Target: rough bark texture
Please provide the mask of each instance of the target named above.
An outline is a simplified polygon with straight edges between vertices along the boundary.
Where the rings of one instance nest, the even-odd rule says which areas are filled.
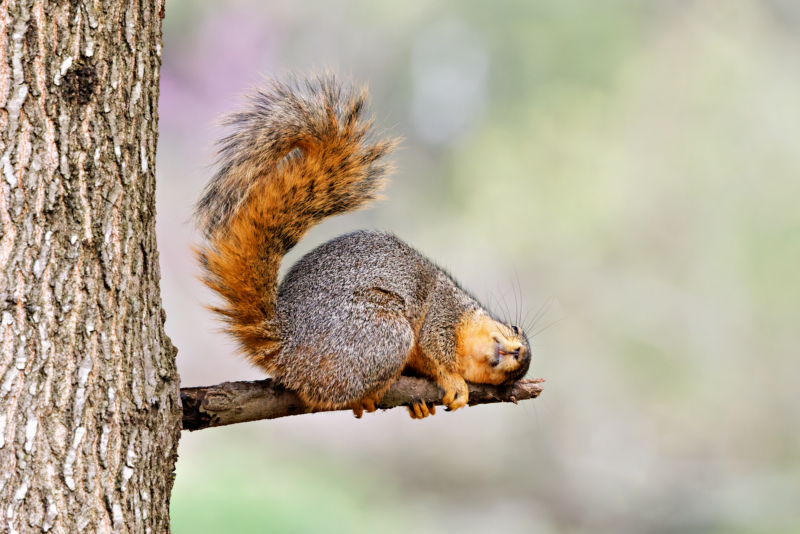
[[[181,389],[181,394],[184,408],[183,417],[183,429],[194,430],[264,419],[272,419],[315,412],[306,406],[295,393],[277,385],[270,379],[260,381],[224,383],[217,386]],[[433,382],[422,378],[401,377],[382,398],[377,408],[385,410],[421,401],[440,405],[444,391]],[[469,405],[503,402],[515,402],[535,398],[542,392],[542,379],[519,380],[510,390],[484,384],[469,384]]]
[[[181,417],[174,349],[164,333],[155,234],[155,160],[161,37],[162,0],[86,1],[0,0],[0,337],[0,530],[4,532],[168,532],[169,504]]]

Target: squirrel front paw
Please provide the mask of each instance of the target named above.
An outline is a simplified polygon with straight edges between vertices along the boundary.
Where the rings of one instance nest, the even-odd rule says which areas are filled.
[[[446,406],[447,411],[452,411],[465,406],[469,399],[469,391],[465,380],[459,375],[454,374],[440,377],[438,381],[440,386],[445,390],[445,394],[442,400],[442,404]]]

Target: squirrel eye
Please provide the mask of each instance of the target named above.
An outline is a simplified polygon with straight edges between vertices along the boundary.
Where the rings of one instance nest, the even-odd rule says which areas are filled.
[[[514,333],[518,335],[520,332],[519,328],[517,326],[513,326],[512,324],[511,328]]]

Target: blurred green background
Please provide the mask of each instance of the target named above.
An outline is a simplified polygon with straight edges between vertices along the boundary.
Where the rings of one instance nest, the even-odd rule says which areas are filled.
[[[480,406],[415,422],[400,410],[368,415],[358,422],[348,413],[320,414],[183,434],[172,503],[173,532],[290,533],[770,533],[800,533],[800,3],[793,1],[466,0],[462,1],[228,1],[168,0],[165,18],[158,165],[158,227],[168,332],[179,349],[178,361],[184,387],[262,377],[231,354],[233,349],[201,305],[212,299],[193,278],[189,208],[210,173],[211,145],[220,134],[217,118],[236,107],[239,95],[265,75],[329,68],[369,85],[378,125],[404,137],[388,198],[371,210],[325,222],[293,251],[286,263],[331,237],[360,227],[391,230],[449,269],[491,307],[512,317],[544,309],[540,327],[559,321],[535,336],[531,374],[548,380],[542,398],[516,406]]]

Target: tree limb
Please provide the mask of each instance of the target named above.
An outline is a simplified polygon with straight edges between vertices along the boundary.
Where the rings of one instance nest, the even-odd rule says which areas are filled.
[[[305,406],[295,393],[274,383],[271,379],[249,382],[226,382],[215,386],[180,389],[183,408],[183,430],[196,430],[264,419],[270,419],[315,412]],[[430,380],[403,376],[391,387],[378,404],[378,408],[385,410],[409,404],[421,400],[427,403],[440,404],[444,391]],[[484,384],[469,384],[469,405],[519,401],[538,397],[543,389],[540,384],[544,379],[525,379],[505,388]]]

